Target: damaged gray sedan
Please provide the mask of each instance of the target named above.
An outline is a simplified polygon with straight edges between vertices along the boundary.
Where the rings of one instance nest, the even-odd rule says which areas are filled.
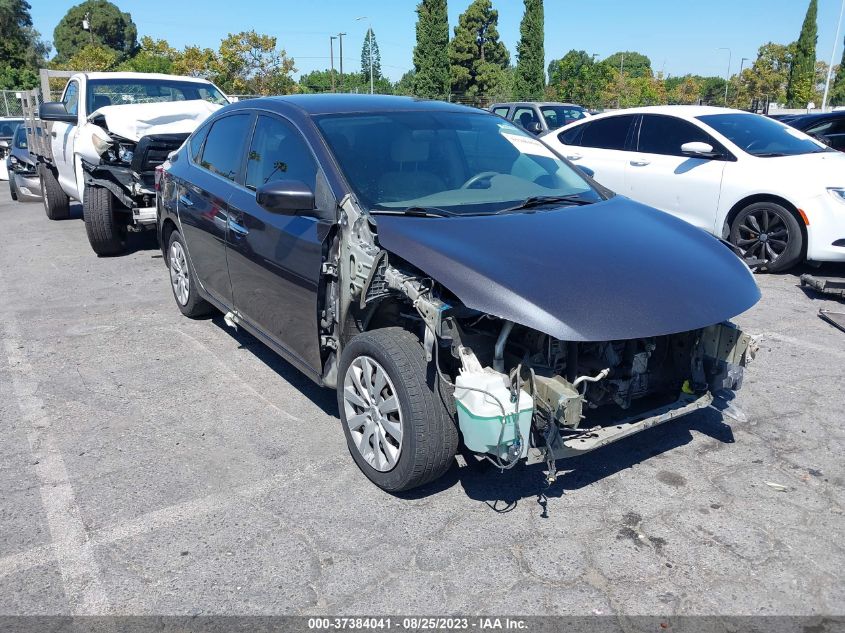
[[[402,491],[430,482],[447,471],[460,444],[506,469],[522,461],[545,462],[552,477],[557,459],[578,455],[711,405],[714,394],[738,389],[755,349],[754,340],[727,321],[754,305],[761,296],[748,268],[721,241],[674,217],[613,194],[585,177],[542,143],[500,117],[467,107],[395,97],[316,95],[251,100],[226,107],[211,116],[165,164],[158,175],[158,230],[177,306],[189,318],[221,310],[228,324],[244,328],[322,385],[336,389],[342,425],[352,457],[367,477],[386,491]]]

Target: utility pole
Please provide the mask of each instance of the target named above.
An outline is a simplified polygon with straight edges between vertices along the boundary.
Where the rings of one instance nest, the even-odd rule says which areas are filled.
[[[93,31],[90,18],[90,12],[86,12],[82,22],[83,30],[89,30],[90,39],[92,46],[94,43],[94,38]]]
[[[837,45],[839,41],[840,31],[842,21],[843,13],[845,13],[845,0],[842,1],[841,9],[832,51],[825,86],[822,105],[822,112],[826,111],[832,73],[833,68],[835,61],[835,54]]]
[[[729,54],[728,59],[728,67],[725,82],[725,91],[724,104],[726,108],[728,104],[728,92],[729,86],[730,72],[732,53],[731,48],[721,47],[716,50],[727,50]]]
[[[619,94],[617,105],[617,108],[621,108],[621,100],[624,82],[624,53],[621,54],[620,67]]]
[[[330,70],[331,80],[331,89],[333,93],[336,91],[335,86],[335,74],[334,65],[333,44],[334,40],[338,38],[335,36],[330,36],[330,64],[331,72]]]
[[[750,61],[750,58],[743,57],[741,60],[740,68],[738,76],[738,84],[741,85],[742,79],[742,74],[744,66],[744,61]],[[735,104],[738,105],[739,89],[738,87],[737,94],[735,100]]]
[[[339,40],[339,56],[340,76],[339,80],[341,92],[343,92],[343,36],[347,34],[344,32],[340,32],[337,36]]]

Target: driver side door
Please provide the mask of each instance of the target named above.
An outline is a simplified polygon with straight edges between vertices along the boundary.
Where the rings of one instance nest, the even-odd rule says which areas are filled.
[[[59,121],[51,122],[50,140],[53,158],[58,174],[58,180],[64,192],[76,192],[77,184],[74,168],[74,152],[76,136],[78,129],[78,124]],[[71,80],[67,85],[61,101],[65,106],[66,111],[70,114],[78,115],[80,106],[80,86],[78,80]],[[78,199],[78,195],[72,196]]]

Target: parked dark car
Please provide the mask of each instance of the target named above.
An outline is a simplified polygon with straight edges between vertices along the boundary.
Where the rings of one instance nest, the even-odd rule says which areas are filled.
[[[796,116],[782,121],[782,122],[807,134],[823,142],[829,146],[840,151],[845,151],[845,110],[823,113],[816,113]]]
[[[336,389],[342,425],[353,460],[374,483],[389,491],[403,491],[435,479],[449,468],[460,442],[502,467],[545,461],[553,479],[556,459],[578,455],[709,405],[716,393],[737,388],[755,347],[750,337],[725,321],[756,304],[760,294],[748,268],[719,240],[678,219],[613,194],[582,175],[540,141],[498,116],[457,105],[395,97],[355,95],[309,95],[249,100],[228,106],[211,116],[161,168],[157,178],[158,231],[178,307],[188,318],[223,311],[226,323],[243,327],[318,383]],[[306,446],[308,429],[301,428],[291,444]]]
[[[40,199],[40,181],[37,171],[37,163],[35,158],[28,148],[26,125],[21,124],[16,128],[12,140],[9,155],[6,160],[6,165],[9,177],[9,183],[10,193],[13,200],[35,200]]]
[[[17,126],[23,123],[23,119],[15,118],[0,118],[0,180],[5,180],[9,179],[9,175],[6,163],[6,160],[10,153],[14,132]]]

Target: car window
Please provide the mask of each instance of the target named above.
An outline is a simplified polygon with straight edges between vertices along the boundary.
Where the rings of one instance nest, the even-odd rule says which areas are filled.
[[[196,132],[191,138],[189,145],[191,160],[198,163],[200,160],[200,153],[211,125],[205,125]]]
[[[498,107],[493,109],[493,112],[498,115],[507,118],[508,110],[509,112],[509,107]]]
[[[276,181],[293,180],[302,182],[315,190],[317,168],[309,148],[297,129],[290,124],[278,118],[260,115],[256,124],[248,156],[246,179],[245,183],[247,187],[254,190],[266,183]]]
[[[805,130],[806,134],[815,135],[840,134],[845,133],[845,118],[840,119],[831,119],[812,125]]]
[[[92,112],[100,108],[112,105],[119,105],[168,102],[191,100],[204,100],[215,104],[224,105],[229,103],[228,99],[211,84],[203,82],[172,79],[157,79],[147,77],[135,79],[115,78],[103,78],[88,81],[87,96],[88,111]]]
[[[533,108],[527,107],[520,107],[515,110],[513,118],[513,121],[519,124],[523,127],[527,127],[530,123],[539,123],[537,116]]]
[[[550,129],[555,129],[563,126],[585,117],[584,110],[578,107],[570,106],[541,106],[540,111]]]
[[[585,128],[590,124],[581,124],[559,133],[558,138],[562,144],[573,146],[577,146],[581,145],[582,136]]]
[[[70,114],[78,114],[79,88],[77,81],[72,81],[67,86],[62,101],[65,106],[66,111]]]
[[[17,149],[27,149],[27,138],[26,133],[27,129],[22,125],[20,125],[15,129],[14,144]]]
[[[230,180],[235,181],[240,169],[243,142],[248,135],[251,116],[245,113],[224,117],[214,122],[208,134],[202,152],[200,164],[203,168]]]
[[[703,115],[696,118],[728,139],[743,151],[751,155],[761,157],[772,157],[798,155],[828,151],[835,151],[797,130],[766,117],[749,113],[724,113],[726,114]]]
[[[715,140],[707,133],[691,123],[675,117],[645,114],[642,119],[638,140],[637,151],[644,153],[679,156],[683,156],[681,146],[686,143],[693,142],[703,142],[715,146]]]
[[[624,150],[631,125],[635,118],[635,115],[621,115],[598,119],[584,125],[580,145],[586,147],[619,150]]]

